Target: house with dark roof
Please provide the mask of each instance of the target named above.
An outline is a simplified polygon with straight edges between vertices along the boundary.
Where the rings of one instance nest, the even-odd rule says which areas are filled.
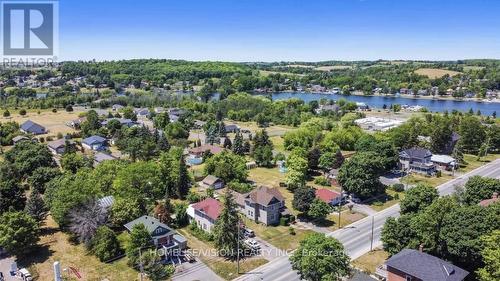
[[[192,221],[196,222],[199,228],[203,229],[204,231],[211,232],[212,229],[222,210],[222,204],[217,200],[213,198],[207,198],[195,204],[191,204],[188,208],[187,214],[188,214]]]
[[[122,118],[110,118],[101,122],[102,127],[103,126],[107,126],[110,121],[113,120],[118,120],[122,126],[132,127],[133,126],[137,123],[130,119]]]
[[[124,225],[124,226],[129,232],[132,231],[133,227],[140,224],[143,224],[152,237],[154,245],[159,248],[163,248],[167,250],[176,248],[183,249],[187,246],[187,240],[181,235],[177,234],[177,232],[155,218],[150,216],[145,215],[134,220]]]
[[[47,146],[52,153],[52,154],[57,155],[61,155],[64,153],[66,146],[66,139],[62,138],[63,139],[60,139],[53,141],[47,143]],[[74,145],[74,141],[70,140],[68,140],[68,143],[73,146]]]
[[[94,167],[105,161],[111,160],[115,160],[118,159],[109,154],[101,152],[99,152],[93,155],[95,156],[93,157],[94,161]]]
[[[14,145],[15,145],[22,142],[31,140],[28,137],[24,136],[17,136],[13,138],[12,141]]]
[[[241,212],[250,219],[268,225],[278,224],[282,213],[286,212],[285,203],[285,199],[278,189],[261,186],[250,192],[245,194],[234,192],[235,200]]]
[[[200,182],[200,186],[206,188],[212,188],[216,190],[224,187],[224,183],[222,179],[219,178],[212,175],[208,175]]]
[[[461,268],[441,259],[418,250],[409,249],[405,249],[388,259],[385,263],[387,271],[387,281],[462,281],[469,273]]]
[[[400,169],[410,172],[414,172],[424,174],[431,175],[435,174],[436,170],[435,166],[431,160],[432,154],[430,150],[423,148],[416,147],[407,149],[400,152],[399,155]]]
[[[21,132],[28,134],[38,135],[47,133],[47,132],[46,128],[30,120],[25,121],[20,127]]]
[[[99,151],[107,149],[107,139],[103,137],[95,135],[90,137],[89,137],[82,140],[82,147],[83,147],[90,150]]]
[[[235,133],[239,131],[240,129],[240,127],[238,125],[234,124],[227,124],[229,125],[225,125],[225,132],[228,133]]]

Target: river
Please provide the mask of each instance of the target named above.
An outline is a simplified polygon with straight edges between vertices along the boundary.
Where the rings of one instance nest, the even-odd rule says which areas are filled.
[[[424,107],[433,112],[439,112],[456,110],[458,111],[467,112],[472,108],[475,114],[479,110],[482,115],[491,115],[495,112],[500,115],[500,103],[490,102],[465,101],[451,100],[443,100],[424,98],[386,97],[388,96],[364,96],[354,95],[346,96],[330,94],[294,92],[276,92],[272,94],[272,100],[280,100],[284,99],[297,98],[307,102],[315,100],[326,99],[334,100],[345,99],[354,102],[361,102],[366,104],[372,108],[382,108],[384,104],[388,107],[392,104],[397,104],[413,106],[419,105]]]

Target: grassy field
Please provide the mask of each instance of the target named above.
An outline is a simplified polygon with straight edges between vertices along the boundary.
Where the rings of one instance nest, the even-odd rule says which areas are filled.
[[[340,225],[339,223],[339,219],[338,212],[331,213],[327,218],[324,223],[325,225],[329,227],[330,230],[334,231],[339,229],[340,228],[355,222],[367,216],[361,213],[351,212],[347,210],[343,210],[341,213],[340,220]]]
[[[376,267],[382,264],[388,257],[388,253],[380,249],[375,250],[367,253],[352,262],[352,264],[354,267],[371,274],[375,272]]]
[[[405,194],[403,193],[405,192],[396,192],[392,190],[386,190],[386,195],[378,198],[379,199],[374,200],[369,203],[370,207],[376,211],[380,211],[387,208],[399,203],[401,199],[403,199]]]
[[[42,229],[42,234],[39,246],[35,253],[30,256],[19,261],[20,265],[29,268],[31,273],[35,275],[36,280],[53,280],[53,263],[58,260],[63,268],[74,267],[80,272],[84,280],[103,280],[107,278],[109,280],[139,280],[138,272],[129,267],[126,263],[126,258],[108,264],[100,262],[97,258],[87,252],[83,245],[76,245],[71,243],[67,234],[60,231],[54,221],[49,217]],[[66,280],[77,280],[77,277],[65,275]]]
[[[270,137],[277,136],[282,136],[287,132],[295,129],[295,128],[291,126],[281,125],[274,125],[264,128],[259,127],[256,122],[244,122],[228,120],[227,119],[226,124],[235,124],[241,127],[241,129],[246,129],[250,130],[254,135],[256,131],[261,131],[259,130],[265,129]]]
[[[237,263],[217,256],[213,256],[207,255],[215,249],[211,243],[202,241],[192,235],[188,229],[184,228],[185,229],[179,229],[178,232],[185,236],[188,241],[188,247],[194,252],[194,250],[198,251],[203,254],[198,257],[218,275],[226,280],[231,280],[238,277],[237,270]],[[252,270],[268,262],[266,260],[259,257],[252,257],[241,260],[240,265],[240,272],[247,272]],[[207,253],[206,256],[202,253]]]
[[[19,115],[18,112],[11,111],[11,116],[6,118],[7,117],[0,117],[1,122],[15,121],[21,124],[28,120],[30,120],[43,126],[49,131],[47,135],[40,135],[43,136],[56,136],[59,132],[63,134],[74,132],[76,131],[67,125],[66,127],[66,123],[70,121],[78,118],[78,116],[82,111],[67,112],[63,110],[59,110],[58,112],[54,113],[50,110],[46,110],[40,111],[40,115],[37,110],[28,110],[26,115],[24,116]]]
[[[334,66],[324,66],[316,67],[315,70],[323,71],[340,70],[347,69],[351,69],[352,67],[353,66],[341,65],[336,65]]]
[[[416,74],[426,76],[429,78],[433,79],[442,77],[448,74],[451,77],[460,74],[460,72],[447,70],[442,69],[426,68],[420,68],[415,71]]]
[[[289,234],[289,226],[267,226],[260,224],[258,224],[251,220],[244,218],[244,222],[246,226],[253,230],[258,237],[265,240],[277,248],[283,250],[292,250],[297,248],[301,240],[310,234],[314,231],[295,228],[294,227],[295,235]]]

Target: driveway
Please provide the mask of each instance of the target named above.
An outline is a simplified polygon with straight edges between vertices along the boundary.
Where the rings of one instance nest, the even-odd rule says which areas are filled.
[[[271,261],[275,259],[281,255],[281,250],[272,245],[266,241],[256,236],[252,238],[251,238],[259,243],[261,247],[261,251],[260,254],[261,256],[269,261]]]
[[[0,272],[2,272],[6,281],[18,281],[20,280],[14,277],[11,277],[9,272],[11,267],[11,264],[16,260],[12,257],[10,257],[0,256]]]
[[[176,273],[173,275],[172,280],[179,281],[186,281],[209,280],[220,281],[224,280],[217,275],[205,264],[198,258],[196,258],[196,262],[192,263],[185,262],[180,265],[176,267]]]

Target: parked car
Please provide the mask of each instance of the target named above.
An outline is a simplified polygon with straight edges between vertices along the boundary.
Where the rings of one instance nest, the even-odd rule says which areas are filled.
[[[32,281],[33,279],[30,273],[26,268],[23,268],[19,270],[19,274],[20,278],[24,281]]]
[[[244,228],[243,231],[244,236],[250,238],[256,237],[255,236],[255,235],[254,231],[248,228]]]
[[[260,244],[256,241],[252,239],[247,239],[243,242],[253,250],[260,250]]]

